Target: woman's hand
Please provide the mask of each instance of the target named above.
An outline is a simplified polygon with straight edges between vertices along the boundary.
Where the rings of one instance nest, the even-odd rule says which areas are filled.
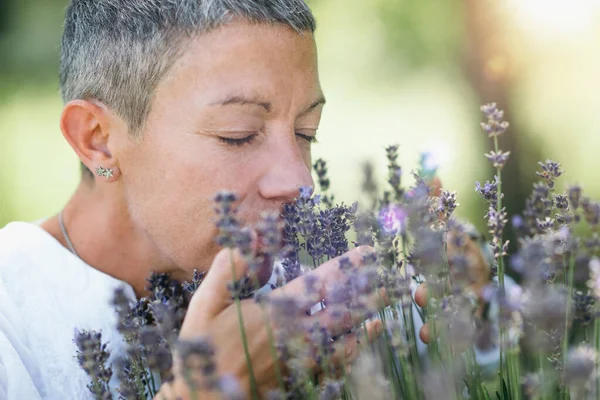
[[[459,249],[453,247],[454,240],[448,240],[447,254],[449,262],[450,273],[453,277],[453,273],[452,258],[458,253],[463,254],[469,262],[468,275],[470,281],[469,288],[477,297],[483,303],[482,294],[483,290],[490,282],[489,266],[486,262],[484,258],[478,243],[467,236],[465,239],[465,246]],[[422,308],[427,307],[428,297],[427,285],[424,283],[419,286],[415,292],[415,302]],[[419,333],[420,339],[427,344],[431,341],[431,329],[430,322],[426,322],[422,327]],[[477,309],[476,315],[480,317],[482,310],[482,306]]]
[[[233,280],[233,268],[237,279],[243,276],[246,270],[246,264],[242,256],[236,251],[224,249],[216,257],[204,281],[191,300],[180,334],[181,339],[191,339],[200,336],[208,337],[215,347],[218,374],[231,374],[236,377],[245,393],[250,393],[250,378],[243,343],[241,338],[236,305],[226,285]],[[257,386],[261,395],[277,386],[274,361],[270,348],[263,310],[253,299],[241,300],[241,308],[252,367]],[[339,267],[339,259],[333,259],[267,295],[271,300],[291,296],[300,299],[306,295],[307,279],[314,283],[320,299],[327,299],[333,286],[344,282],[347,278]],[[309,326],[317,322],[328,329],[333,335],[342,333],[352,327],[361,323],[367,316],[347,314],[344,319],[333,315],[333,309],[326,308],[313,315],[300,315],[304,326]],[[354,360],[358,354],[358,345],[355,335],[345,335],[336,348],[331,360],[336,369],[343,368],[345,364]],[[360,247],[347,252],[344,256],[349,258],[354,265],[360,265],[365,254],[374,251],[366,247]],[[376,320],[366,324],[369,341],[376,339],[382,332],[382,323]],[[271,326],[274,336],[280,337],[282,330],[268,300],[264,305],[271,318]],[[182,380],[179,376],[176,393],[186,399],[189,395]],[[374,306],[384,307],[388,304],[379,304],[386,294],[381,293],[371,299]],[[320,372],[316,362],[310,359],[305,366],[316,374]],[[176,368],[175,376],[179,375]]]

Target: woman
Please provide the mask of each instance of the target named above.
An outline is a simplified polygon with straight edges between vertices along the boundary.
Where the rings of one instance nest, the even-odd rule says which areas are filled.
[[[325,101],[318,79],[313,16],[302,0],[156,1],[73,0],[67,9],[61,53],[60,84],[65,104],[60,120],[61,131],[85,167],[81,183],[62,211],[39,225],[15,222],[0,230],[0,367],[0,399],[87,398],[87,379],[74,358],[73,328],[101,330],[113,349],[119,341],[110,300],[113,290],[125,282],[130,297],[144,295],[145,282],[151,271],[170,273],[175,279],[188,280],[194,269],[211,270],[190,308],[180,335],[186,337],[207,333],[217,347],[219,372],[234,374],[246,391],[249,383],[235,313],[224,285],[231,280],[228,256],[215,245],[212,196],[224,188],[239,194],[240,217],[249,224],[255,222],[262,211],[275,210],[296,196],[299,186],[311,186],[310,153]],[[260,338],[265,337],[262,319],[246,318],[255,376],[261,389],[274,386],[271,354]],[[339,278],[334,261],[314,271],[320,282]],[[244,314],[256,316],[256,304],[244,302]],[[304,291],[300,281],[286,288],[286,294]],[[345,353],[355,356],[357,343],[348,340]],[[372,321],[368,330],[374,338],[382,325]],[[365,249],[355,249],[348,255],[356,260]]]
[[[256,222],[261,211],[278,211],[283,203],[295,198],[300,186],[312,186],[310,147],[315,138],[325,100],[319,83],[313,16],[302,0],[153,0],[72,0],[67,10],[61,51],[60,86],[65,105],[59,120],[62,134],[81,160],[82,180],[63,210],[40,225],[15,222],[0,230],[0,399],[80,399],[88,397],[87,377],[74,358],[73,328],[101,330],[113,354],[118,354],[121,341],[115,329],[115,316],[110,302],[114,289],[124,285],[129,298],[144,296],[146,280],[151,271],[169,273],[176,279],[189,280],[194,269],[210,272],[191,303],[180,334],[184,338],[207,334],[216,346],[218,372],[233,374],[247,393],[250,384],[236,314],[225,284],[232,279],[229,256],[215,245],[212,198],[217,191],[225,189],[238,193],[240,217],[247,223]],[[276,385],[264,326],[253,301],[242,302],[254,373],[261,392]],[[325,296],[329,282],[344,279],[334,259],[312,272]],[[352,361],[358,354],[356,341],[349,338],[333,357],[337,365]],[[162,388],[162,394],[187,396],[179,375],[172,387]],[[303,277],[285,286],[286,295],[304,293]],[[383,331],[379,320],[367,323],[368,338],[375,339]],[[355,262],[371,250],[362,247],[345,254]],[[235,263],[238,277],[245,269],[240,257]],[[342,329],[333,317],[327,326],[333,331]],[[270,296],[282,295],[277,289]]]

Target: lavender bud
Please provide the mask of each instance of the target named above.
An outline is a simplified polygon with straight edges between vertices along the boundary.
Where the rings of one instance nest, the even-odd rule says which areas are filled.
[[[378,217],[378,221],[379,225],[384,233],[391,235],[396,235],[402,233],[408,216],[406,211],[402,207],[394,205],[390,205],[386,207],[383,207],[379,213]]]
[[[74,342],[78,349],[76,354],[78,363],[92,380],[87,389],[98,398],[105,398],[106,394],[110,394],[109,383],[112,376],[112,370],[107,364],[110,354],[105,343],[102,343],[102,336],[100,332],[83,330],[81,331],[75,330],[74,337]]]
[[[234,208],[234,204],[237,200],[236,196],[233,192],[225,191],[221,191],[215,195],[214,199],[215,203],[215,209],[217,216],[217,220],[216,224],[218,231],[216,241],[221,247],[232,248],[236,247],[237,241],[237,235],[241,228],[236,215],[236,209]]]
[[[569,202],[573,208],[573,209],[577,209],[579,207],[582,195],[582,190],[581,186],[577,185],[573,185],[569,187],[567,191],[567,195]]]
[[[496,103],[491,103],[481,107],[481,110],[487,119],[487,123],[481,123],[482,128],[490,138],[499,136],[505,133],[509,126],[509,122],[503,121],[504,115],[504,111],[498,109]]]
[[[536,172],[537,175],[543,178],[550,189],[553,189],[556,178],[562,175],[564,172],[560,167],[559,163],[551,160],[547,160],[544,162],[538,162],[542,169],[542,172]]]
[[[215,361],[215,349],[211,342],[205,338],[200,337],[189,340],[179,340],[177,343],[177,352],[182,362],[182,373],[187,383],[192,390],[206,389],[211,390],[219,389],[219,379],[216,373],[217,369]]]
[[[342,398],[342,391],[343,383],[336,381],[327,381],[324,385],[318,400],[337,400]]]
[[[584,389],[592,377],[595,376],[597,355],[595,349],[587,346],[579,346],[569,352],[565,366],[564,375],[565,383],[571,386],[572,389]]]
[[[445,220],[449,220],[453,212],[459,204],[457,203],[456,198],[456,192],[451,192],[444,190],[442,190],[441,196],[439,200],[439,206],[437,211],[443,214]]]
[[[501,150],[497,152],[492,150],[488,153],[484,154],[487,159],[492,163],[493,167],[502,169],[504,166],[509,157],[510,153],[510,151],[506,152],[502,152]]]
[[[494,182],[486,181],[482,187],[478,181],[476,184],[475,191],[481,195],[489,204],[490,207],[496,208],[498,199],[498,176],[495,176]]]

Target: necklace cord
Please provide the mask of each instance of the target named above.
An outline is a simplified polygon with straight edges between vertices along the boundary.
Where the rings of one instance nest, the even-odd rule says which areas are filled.
[[[59,225],[62,232],[64,238],[71,252],[76,256],[78,256],[78,255],[70,239],[65,226],[63,218],[63,214],[62,210],[61,210],[58,215]]]

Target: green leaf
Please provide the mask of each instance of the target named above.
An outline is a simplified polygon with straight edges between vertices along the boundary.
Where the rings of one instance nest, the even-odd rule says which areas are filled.
[[[484,386],[486,385],[482,385],[483,390],[484,394],[484,400],[491,400],[491,398],[487,389],[488,388]]]
[[[504,400],[511,400],[511,398],[506,382],[503,377],[502,382],[502,386],[503,396]]]

